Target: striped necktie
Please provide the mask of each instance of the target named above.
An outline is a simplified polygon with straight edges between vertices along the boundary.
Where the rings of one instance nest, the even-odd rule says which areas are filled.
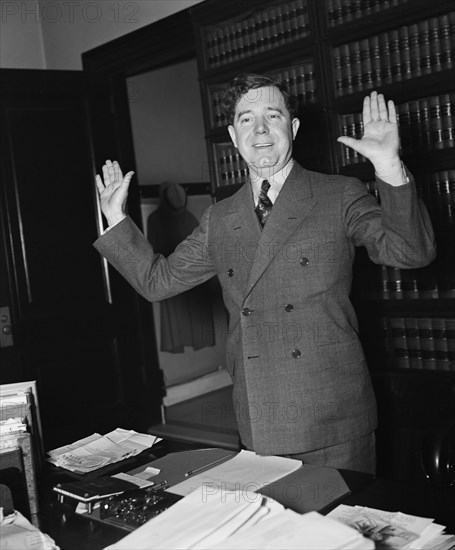
[[[263,227],[271,211],[273,205],[267,193],[270,188],[270,184],[267,180],[263,180],[259,196],[258,203],[255,209],[257,215],[260,222]]]

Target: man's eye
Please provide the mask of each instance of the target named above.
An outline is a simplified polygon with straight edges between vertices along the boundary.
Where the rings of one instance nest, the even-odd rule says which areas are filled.
[[[280,118],[279,117],[279,115],[277,114],[271,114],[270,113],[269,118],[274,119]]]
[[[241,124],[244,124],[250,122],[251,119],[247,117],[241,119]]]

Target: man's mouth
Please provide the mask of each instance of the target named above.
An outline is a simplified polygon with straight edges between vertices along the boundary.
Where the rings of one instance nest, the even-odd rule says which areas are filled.
[[[271,143],[260,143],[252,145],[254,146],[252,147],[256,148],[264,148],[273,146],[273,144]]]

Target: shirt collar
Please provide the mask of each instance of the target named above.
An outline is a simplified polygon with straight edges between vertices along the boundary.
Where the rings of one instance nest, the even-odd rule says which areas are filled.
[[[273,204],[275,202],[291,170],[294,164],[292,157],[289,162],[279,171],[274,174],[268,178],[262,178],[256,177],[255,179],[250,174],[250,179],[251,183],[254,201],[255,205],[257,205],[262,182],[266,179],[270,182],[270,188],[268,192],[268,196]]]

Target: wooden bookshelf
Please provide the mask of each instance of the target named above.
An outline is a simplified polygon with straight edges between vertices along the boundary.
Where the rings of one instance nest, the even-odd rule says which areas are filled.
[[[298,114],[302,122],[294,147],[294,157],[308,169],[359,177],[379,201],[371,163],[335,141],[339,135],[361,136],[362,131],[361,108],[363,97],[375,89],[396,102],[399,117],[402,157],[414,175],[419,192],[430,213],[437,237],[438,257],[428,268],[403,270],[375,266],[360,249],[355,266],[353,299],[359,318],[361,336],[372,370],[409,368],[455,372],[455,137],[453,127],[455,95],[453,72],[455,64],[455,8],[450,0],[305,0],[208,0],[190,9],[195,39],[212,182],[211,193],[216,201],[227,197],[248,179],[247,168],[230,141],[220,104],[221,91],[226,82],[240,72],[260,72],[277,76],[287,85],[298,104]]]

